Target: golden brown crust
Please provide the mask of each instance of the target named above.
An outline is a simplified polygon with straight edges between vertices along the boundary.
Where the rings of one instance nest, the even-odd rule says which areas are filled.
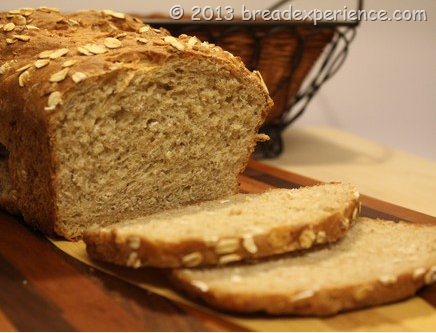
[[[257,234],[248,240],[241,235],[236,235],[231,239],[235,246],[234,250],[223,253],[217,253],[216,247],[222,240],[205,241],[204,239],[192,239],[175,243],[163,243],[145,235],[132,237],[118,232],[116,228],[110,230],[102,228],[91,230],[84,235],[84,240],[87,245],[87,252],[91,258],[132,267],[148,266],[166,268],[188,267],[223,264],[237,261],[255,259],[308,248],[316,245],[334,242],[343,237],[359,215],[360,205],[358,197],[354,197],[342,211],[333,213],[328,217],[304,226],[297,227],[289,225],[273,228]],[[256,249],[249,248],[253,241]],[[196,260],[196,257],[201,257],[201,260]]]
[[[23,9],[0,14],[0,111],[2,116],[0,122],[0,142],[5,145],[9,152],[9,170],[12,187],[17,195],[14,206],[20,211],[26,221],[34,224],[46,232],[56,231],[61,234],[68,235],[65,230],[60,230],[57,224],[59,219],[56,201],[56,168],[57,158],[54,154],[52,147],[55,143],[54,132],[58,122],[56,115],[62,107],[62,103],[83,79],[96,81],[104,77],[109,78],[120,70],[145,68],[161,64],[172,59],[207,58],[226,65],[236,76],[262,88],[261,80],[254,74],[249,72],[239,59],[208,43],[202,43],[187,36],[182,36],[178,39],[171,37],[167,31],[146,26],[137,18],[110,11],[86,11],[63,16],[58,10],[44,7],[39,9]],[[264,119],[272,105],[272,101],[264,90],[266,108],[262,111]],[[255,143],[253,139],[252,146],[247,148],[247,161]],[[24,145],[33,149],[23,149]],[[244,170],[244,163],[239,169]]]
[[[226,311],[244,313],[264,312],[275,315],[286,314],[291,314],[313,316],[328,316],[344,311],[357,309],[394,302],[412,296],[422,287],[434,283],[434,279],[431,281],[425,277],[433,270],[436,275],[436,266],[420,267],[425,272],[416,277],[413,270],[395,277],[396,282],[387,284],[377,280],[362,284],[351,285],[339,288],[323,289],[296,300],[295,295],[279,294],[275,295],[253,294],[248,297],[246,294],[238,295],[234,293],[207,289],[195,284],[182,270],[173,270],[169,276],[172,282],[179,288],[217,308]]]

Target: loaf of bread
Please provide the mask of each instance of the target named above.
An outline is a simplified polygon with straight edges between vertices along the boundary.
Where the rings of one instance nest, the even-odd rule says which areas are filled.
[[[354,187],[348,184],[333,183],[291,190],[277,189],[261,194],[239,194],[228,198],[186,207],[145,217],[124,221],[104,228],[98,227],[88,230],[83,237],[87,247],[87,251],[91,258],[137,268],[142,266],[165,267],[190,267],[208,265],[219,265],[249,259],[259,258],[292,251],[309,248],[316,245],[335,241],[343,237],[358,215],[359,205],[359,194]]]
[[[343,311],[392,302],[411,296],[422,287],[436,282],[436,225],[429,225],[358,218],[357,222],[342,240],[334,244],[300,253],[273,258],[254,264],[237,265],[215,268],[178,269],[173,271],[171,275],[172,280],[178,287],[220,309],[247,313],[260,311],[275,314],[328,315]]]
[[[139,19],[111,11],[88,11],[66,15],[53,8],[24,9],[0,13],[0,142],[6,152],[3,156],[7,181],[2,186],[1,205],[12,212],[22,214],[25,220],[46,232],[54,232],[70,239],[79,237],[90,224],[106,224],[196,202],[226,197],[237,190],[237,176],[244,168],[257,140],[265,139],[256,133],[273,103],[258,72],[250,73],[240,60],[216,46],[185,35],[175,38],[166,31],[145,25]]]

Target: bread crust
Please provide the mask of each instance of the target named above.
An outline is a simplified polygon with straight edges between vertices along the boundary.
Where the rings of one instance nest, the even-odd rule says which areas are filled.
[[[223,66],[241,80],[254,87],[265,99],[265,107],[256,130],[260,127],[272,106],[272,101],[258,76],[248,71],[239,59],[213,45],[197,42],[189,47],[189,36],[165,39],[171,35],[164,29],[146,28],[140,19],[112,11],[86,11],[63,16],[57,9],[41,8],[34,10],[29,9],[0,13],[0,83],[0,142],[9,150],[9,177],[15,196],[2,201],[10,203],[2,206],[13,213],[20,212],[26,221],[48,233],[55,232],[68,238],[79,236],[69,234],[69,230],[59,226],[60,215],[57,202],[57,157],[54,151],[56,143],[55,131],[60,122],[59,115],[62,111],[62,100],[68,99],[68,95],[76,89],[80,76],[72,77],[77,72],[86,74],[86,80],[97,81],[127,70],[133,71],[161,65],[167,62],[194,59],[207,59]],[[256,138],[254,133],[252,143],[247,149],[247,155],[239,169],[243,170],[256,143]],[[106,39],[121,41],[121,47],[112,48]],[[104,53],[100,53],[99,49],[93,50],[94,46],[103,47]],[[61,78],[64,70],[68,72],[65,79]],[[183,50],[177,48],[178,42],[183,46]],[[66,62],[75,63],[69,66]]]
[[[174,243],[166,243],[153,239],[153,235],[138,235],[134,237],[135,242],[133,247],[129,245],[132,239],[130,235],[119,232],[115,227],[110,229],[100,228],[91,229],[84,234],[84,240],[87,245],[87,252],[91,258],[126,266],[134,267],[147,266],[165,268],[171,268],[216,265],[223,263],[223,256],[215,251],[215,247],[222,239],[215,239],[212,243],[202,238],[192,238]],[[355,197],[351,191],[348,205],[331,213],[328,217],[300,226],[285,225],[268,229],[260,233],[255,234],[252,239],[256,245],[256,252],[244,247],[244,235],[232,235],[231,238],[237,242],[236,250],[227,253],[238,257],[227,257],[232,261],[251,260],[308,248],[319,244],[332,243],[343,237],[359,215],[360,207],[359,197]],[[185,258],[193,253],[202,257],[201,262],[195,264]],[[305,239],[306,232],[309,239]]]

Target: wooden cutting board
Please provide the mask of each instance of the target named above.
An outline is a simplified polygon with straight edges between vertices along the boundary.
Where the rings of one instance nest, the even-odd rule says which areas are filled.
[[[0,213],[0,301],[0,330],[143,330],[177,331],[184,330],[200,331],[209,330],[315,330],[319,331],[330,330],[396,330],[434,330],[436,326],[436,285],[423,289],[417,296],[395,304],[341,314],[333,317],[321,319],[314,318],[251,316],[247,317],[226,315],[211,310],[200,304],[194,303],[171,289],[159,271],[147,269],[136,271],[120,269],[110,265],[99,265],[89,262],[84,253],[83,244],[54,240],[55,246],[38,232],[31,230],[17,219],[4,213]],[[314,180],[251,161],[241,179],[241,192],[261,192],[272,187],[292,188],[315,184]],[[363,195],[362,215],[414,222],[436,223],[436,218],[371,198]],[[82,263],[87,261],[91,266]]]

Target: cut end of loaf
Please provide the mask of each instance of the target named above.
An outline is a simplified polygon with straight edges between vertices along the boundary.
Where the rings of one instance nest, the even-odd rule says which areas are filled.
[[[159,211],[201,201],[214,199],[230,195],[237,190],[237,175],[243,170],[256,141],[256,133],[264,118],[269,104],[269,98],[258,83],[253,84],[254,77],[242,68],[237,70],[226,62],[206,57],[181,57],[158,65],[143,63],[126,64],[108,74],[95,79],[89,78],[79,83],[77,89],[64,94],[62,105],[54,114],[57,124],[54,139],[56,170],[55,188],[59,189],[56,195],[57,208],[62,219],[56,225],[56,232],[68,238],[79,237],[86,227],[94,223],[104,225],[123,219],[146,215]]]

